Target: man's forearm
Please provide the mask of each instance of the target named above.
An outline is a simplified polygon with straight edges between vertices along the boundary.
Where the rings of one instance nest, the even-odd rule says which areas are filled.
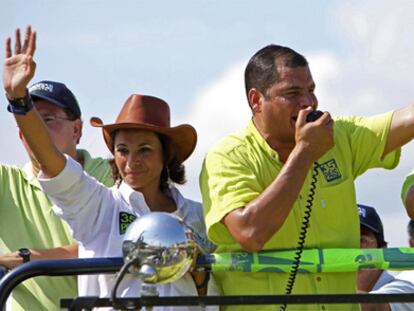
[[[298,197],[309,170],[312,166],[313,162],[300,147],[295,147],[276,179],[272,182],[266,190],[246,206],[230,213],[224,218],[224,222],[232,234],[246,251],[259,251],[268,240],[282,227]]]
[[[32,249],[31,251],[32,255],[32,259],[38,260],[43,259],[62,259],[77,258],[78,256],[78,244],[71,244],[73,245],[68,245],[60,247],[47,249]]]
[[[78,258],[78,244],[71,244],[73,245],[68,245],[60,247],[48,249],[30,249],[31,253],[30,260],[61,259]],[[9,269],[11,269],[22,264],[24,259],[20,256],[18,250],[4,255],[0,255],[0,265],[6,266]]]
[[[393,114],[389,131],[386,144],[384,150],[383,157],[396,149],[401,147],[410,141],[414,138],[414,103],[401,109],[396,110]]]
[[[24,116],[20,115],[15,115],[16,122],[24,136],[26,141],[40,165],[43,172],[46,177],[54,177],[62,171],[66,162],[64,155],[59,151],[53,142],[49,133],[46,127],[35,108],[34,108]]]

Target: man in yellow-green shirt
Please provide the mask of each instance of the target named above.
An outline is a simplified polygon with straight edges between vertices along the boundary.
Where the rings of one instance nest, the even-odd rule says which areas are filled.
[[[414,219],[414,171],[413,171],[408,175],[407,175],[403,184],[401,194],[401,198],[404,205],[410,218]]]
[[[414,137],[414,121],[406,117],[413,114],[414,110],[412,106],[393,112],[369,118],[352,117],[333,120],[328,112],[324,112],[316,121],[307,122],[307,117],[319,106],[314,92],[315,86],[306,58],[287,47],[270,45],[257,52],[250,60],[245,71],[246,94],[253,114],[251,121],[245,129],[224,139],[211,149],[205,159],[200,179],[208,233],[211,240],[218,245],[218,252],[242,250],[253,252],[270,249],[295,249],[301,240],[306,248],[359,248],[359,221],[356,202],[354,180],[368,169],[376,167],[395,168],[399,159],[399,148]],[[230,273],[217,273],[215,277],[226,295],[283,294],[287,292],[288,274],[278,273]],[[298,273],[290,292],[295,294],[356,293],[356,273],[327,273],[305,274]],[[358,304],[320,305],[289,305],[287,310],[359,310]],[[232,306],[224,310],[256,310],[255,306]],[[260,310],[280,310],[278,305],[260,306]],[[306,227],[306,238],[303,237],[302,227]]]
[[[30,147],[24,144],[32,161],[22,168],[16,166],[0,165],[0,264],[12,268],[22,263],[24,258],[18,250],[22,248],[29,248],[32,254],[26,255],[26,260],[70,258],[77,257],[77,246],[72,238],[67,226],[52,210],[52,204],[41,188],[36,178],[40,168],[38,163],[31,155]],[[29,94],[44,121],[55,144],[60,150],[74,157],[83,165],[85,171],[103,183],[109,186],[113,184],[110,167],[106,160],[99,158],[93,159],[86,150],[76,150],[82,131],[81,113],[77,100],[73,94],[64,84],[53,81],[42,81],[33,85],[29,90]],[[24,282],[13,291],[12,298],[11,310],[60,310],[59,303],[61,298],[69,298],[77,296],[77,290],[76,277],[35,277]]]

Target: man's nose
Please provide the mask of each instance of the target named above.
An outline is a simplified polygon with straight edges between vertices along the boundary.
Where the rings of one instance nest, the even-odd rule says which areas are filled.
[[[316,109],[318,104],[316,96],[312,93],[307,93],[303,95],[301,101],[301,109],[305,109],[310,106],[311,107],[315,109]]]

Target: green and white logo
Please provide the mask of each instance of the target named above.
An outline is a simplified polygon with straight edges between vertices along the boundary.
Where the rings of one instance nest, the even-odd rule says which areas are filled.
[[[125,234],[126,231],[129,225],[137,218],[135,215],[124,212],[120,212],[119,215],[119,232],[121,235]]]

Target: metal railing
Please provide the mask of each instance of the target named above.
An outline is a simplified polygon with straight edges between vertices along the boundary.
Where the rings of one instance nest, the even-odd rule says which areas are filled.
[[[253,305],[274,304],[327,304],[350,303],[376,303],[399,302],[414,302],[414,293],[412,294],[336,294],[314,295],[263,295],[241,296],[207,296],[159,297],[120,298],[118,299],[130,306],[137,308],[153,306],[186,306],[231,305],[249,304]],[[38,276],[58,276],[115,273],[119,271],[123,264],[123,258],[89,258],[83,259],[43,260],[34,261],[26,263],[12,270],[3,277],[0,282],[0,308],[3,308],[7,299],[15,287],[27,279]],[[109,298],[88,297],[79,297],[72,299],[62,299],[61,306],[73,311],[85,309],[87,310],[95,307],[112,306],[111,302]],[[202,256],[198,262],[206,267],[206,261]]]
[[[300,304],[334,304],[365,303],[414,302],[414,294],[329,294],[319,295],[266,295],[232,296],[192,296],[170,297],[150,297],[128,298],[119,298],[117,299],[130,309],[138,309],[143,307],[162,306],[209,306],[250,305],[267,305]],[[112,303],[109,298],[87,297],[80,297],[73,299],[61,299],[61,307],[72,311],[91,310],[95,307],[111,307]]]
[[[51,260],[38,260],[29,262],[21,265],[12,270],[3,277],[0,282],[0,309],[4,306],[8,297],[16,286],[27,279],[38,276],[61,276],[74,275],[97,274],[102,274],[115,273],[119,271],[123,264],[123,258],[86,258],[84,259],[73,259]]]

